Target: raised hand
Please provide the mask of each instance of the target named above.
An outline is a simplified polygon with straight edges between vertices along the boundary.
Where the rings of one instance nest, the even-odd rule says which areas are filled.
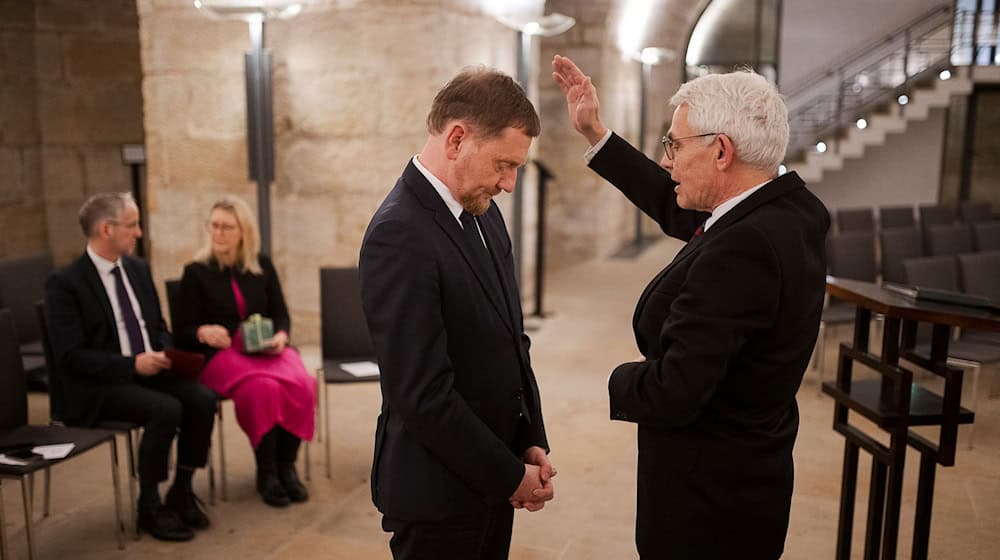
[[[575,129],[583,135],[593,145],[597,143],[607,131],[600,119],[599,112],[599,102],[596,90],[590,78],[583,73],[571,59],[560,55],[555,55],[552,62],[553,70],[552,76],[566,97],[569,118]]]

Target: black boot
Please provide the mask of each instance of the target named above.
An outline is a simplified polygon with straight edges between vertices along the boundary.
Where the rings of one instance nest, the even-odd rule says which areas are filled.
[[[307,490],[298,477],[294,463],[279,463],[277,473],[278,478],[287,495],[291,501],[299,503],[307,501],[309,497]]]
[[[269,505],[275,507],[286,507],[291,501],[288,494],[282,485],[273,469],[262,468],[258,467],[257,476],[257,490],[264,502]]]
[[[177,512],[171,508],[161,505],[154,508],[140,509],[137,522],[137,528],[139,532],[145,531],[158,540],[171,541],[189,541],[195,537],[193,530],[183,522]]]

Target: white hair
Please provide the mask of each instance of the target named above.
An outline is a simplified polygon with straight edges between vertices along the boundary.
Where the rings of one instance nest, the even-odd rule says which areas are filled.
[[[734,144],[737,158],[747,165],[774,173],[784,158],[788,143],[789,131],[787,108],[780,94],[766,79],[750,70],[721,74],[712,74],[700,77],[682,85],[670,101],[675,106],[688,105],[688,125],[697,133],[722,133],[727,135]]]

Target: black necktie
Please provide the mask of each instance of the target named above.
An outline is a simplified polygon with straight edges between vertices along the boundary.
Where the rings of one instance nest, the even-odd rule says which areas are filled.
[[[496,274],[489,252],[485,244],[485,233],[481,233],[476,220],[472,215],[465,211],[460,214],[460,219],[468,248],[479,262],[481,271],[492,276]]]
[[[131,349],[132,355],[136,355],[146,351],[138,319],[127,292],[122,276],[122,270],[120,266],[115,266],[111,272],[114,277],[117,296],[119,307],[125,327]]]

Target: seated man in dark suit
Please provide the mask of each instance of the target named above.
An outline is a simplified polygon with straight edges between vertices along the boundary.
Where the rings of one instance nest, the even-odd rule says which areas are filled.
[[[173,344],[163,319],[156,290],[146,263],[130,256],[141,233],[138,208],[128,193],[105,193],[92,196],[80,209],[79,221],[88,240],[86,252],[69,265],[51,274],[46,284],[46,301],[53,353],[64,387],[63,419],[67,424],[89,426],[101,421],[124,421],[140,423],[144,429],[139,451],[139,528],[162,540],[186,541],[194,537],[193,529],[207,528],[210,523],[192,491],[191,480],[195,469],[206,465],[217,400],[214,392],[195,381],[172,376],[163,349]],[[168,478],[168,454],[173,439],[179,433],[175,480],[162,504],[157,485]]]

